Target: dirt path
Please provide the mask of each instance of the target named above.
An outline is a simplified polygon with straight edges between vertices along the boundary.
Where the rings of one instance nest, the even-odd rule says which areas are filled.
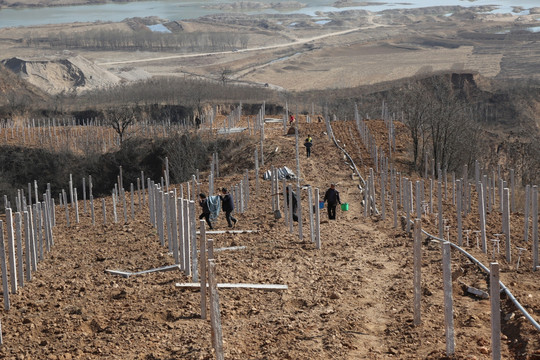
[[[128,60],[109,62],[98,63],[97,65],[103,66],[124,64],[168,60],[186,58],[190,58],[206,56],[213,56],[236,53],[242,53],[265,50],[272,50],[291,46],[300,45],[330,37],[343,35],[364,29],[377,27],[382,25],[374,24],[369,26],[360,28],[360,27],[339,31],[307,38],[298,39],[289,43],[280,44],[265,46],[234,50],[230,51],[208,52],[204,53],[188,54],[156,57],[145,59]]]

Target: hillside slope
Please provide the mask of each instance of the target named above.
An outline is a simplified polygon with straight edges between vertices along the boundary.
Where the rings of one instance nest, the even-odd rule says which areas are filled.
[[[321,213],[321,249],[317,250],[309,238],[309,226],[304,222],[303,239],[289,232],[282,219],[276,220],[272,214],[270,183],[262,180],[257,195],[252,170],[250,174],[251,198],[247,212],[238,215],[237,229],[259,231],[254,233],[212,235],[216,247],[247,246],[244,250],[215,252],[218,280],[222,283],[268,283],[288,285],[288,290],[271,292],[241,289],[219,290],[225,354],[226,359],[445,359],[442,277],[439,246],[426,240],[423,248],[422,285],[422,324],[415,328],[412,323],[412,240],[399,228],[393,228],[390,215],[384,221],[379,215],[364,219],[358,184],[343,156],[329,139],[323,123],[302,124],[300,140],[309,134],[314,138],[312,157],[306,158],[301,148],[300,157],[302,184],[310,184],[324,192],[331,181],[336,183],[343,202],[349,203],[349,212],[338,212],[337,221],[328,221],[325,212]],[[0,357],[7,359],[213,359],[209,321],[200,320],[200,291],[175,288],[175,283],[192,281],[180,272],[164,272],[124,278],[105,273],[106,269],[137,271],[173,264],[173,259],[159,243],[155,230],[149,223],[147,207],[139,204],[136,196],[137,219],[113,223],[110,211],[107,225],[101,225],[101,210],[96,210],[97,225],[92,226],[89,213],[81,214],[81,223],[66,227],[64,213],[58,208],[54,248],[39,265],[33,279],[16,295],[11,295],[12,309],[2,314],[3,345],[0,349]],[[485,287],[485,276],[454,253],[454,309],[456,333],[456,359],[487,359],[490,351],[489,301],[471,297],[461,289],[458,280]],[[537,332],[513,310],[505,309],[505,314],[515,314],[505,322],[502,357],[525,359],[540,355]],[[294,137],[284,136],[281,124],[268,124],[266,131],[264,168],[287,166],[296,172]],[[340,144],[362,159],[361,171],[373,166],[351,122],[333,123]],[[509,272],[501,276],[511,277],[520,297],[537,317],[539,306],[537,288],[531,275],[521,273],[519,281]],[[236,154],[236,163],[223,163],[223,169],[250,163],[251,149]],[[242,178],[242,168],[238,173],[216,180],[216,187],[230,187]],[[370,125],[380,136],[384,137],[384,123],[374,120]],[[405,143],[400,143],[396,157],[407,157]],[[435,227],[432,213],[425,220],[427,229]],[[305,222],[308,196],[303,191],[302,200]],[[226,229],[225,219],[220,215],[216,228]],[[485,262],[488,256],[470,248]],[[208,184],[203,181],[201,190],[206,192]],[[106,199],[109,210],[112,199]],[[530,263],[530,257],[521,261]]]

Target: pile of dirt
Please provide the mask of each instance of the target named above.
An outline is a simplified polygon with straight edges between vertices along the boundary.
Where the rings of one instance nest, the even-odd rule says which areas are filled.
[[[15,57],[3,60],[2,64],[7,68],[19,76],[33,85],[51,94],[56,94],[64,92],[80,92],[120,84],[121,78],[97,66],[82,56],[68,56],[66,57],[30,58]]]

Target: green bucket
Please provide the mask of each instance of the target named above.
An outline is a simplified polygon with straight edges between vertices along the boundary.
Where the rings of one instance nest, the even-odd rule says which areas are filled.
[[[341,210],[344,211],[348,211],[349,209],[349,204],[347,203],[342,203],[341,206]]]

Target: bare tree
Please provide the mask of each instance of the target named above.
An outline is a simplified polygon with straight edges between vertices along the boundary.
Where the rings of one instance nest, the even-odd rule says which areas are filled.
[[[230,68],[222,68],[219,74],[220,80],[223,86],[225,86],[233,72]]]
[[[128,133],[129,126],[135,123],[136,119],[135,115],[136,111],[134,107],[124,106],[126,107],[110,108],[104,111],[104,118],[106,122],[113,128],[118,135],[121,147]]]

